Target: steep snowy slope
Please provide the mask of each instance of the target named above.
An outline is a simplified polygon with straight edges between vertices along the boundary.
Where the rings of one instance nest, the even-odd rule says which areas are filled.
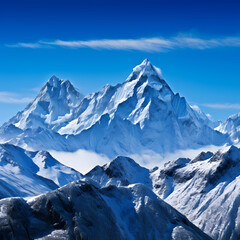
[[[74,151],[82,148],[106,155],[111,158],[121,155],[125,155],[148,150],[160,153],[173,152],[178,149],[195,148],[209,144],[220,145],[224,143],[226,139],[224,135],[211,128],[212,123],[200,110],[189,106],[185,99],[178,94],[174,94],[167,83],[163,79],[159,69],[155,67],[146,59],[134,69],[126,81],[115,86],[106,85],[101,91],[87,96],[80,101],[81,97],[69,82],[52,77],[43,88],[37,97],[25,110],[14,117],[0,129],[0,139],[20,146],[27,147],[37,150],[51,150]]]
[[[153,185],[155,193],[186,216],[201,229],[215,239],[221,240],[227,240],[231,239],[237,240],[240,236],[240,220],[239,216],[240,208],[240,149],[233,146],[225,153],[218,152],[214,154],[210,152],[202,153],[196,158],[192,160],[188,159],[178,159],[177,161],[168,163],[164,169],[160,169],[152,173]]]
[[[23,151],[16,151],[13,149],[10,152],[9,149],[10,148],[14,148],[14,146],[6,145],[0,145],[0,198],[19,196],[25,197],[39,195],[37,194],[45,193],[59,187],[52,181],[46,178],[40,176],[36,174],[38,168],[29,157],[26,156]]]
[[[56,160],[47,152],[33,152],[27,151],[23,149],[10,144],[2,144],[0,147],[0,198],[18,196],[26,197],[27,196],[32,196],[47,192],[57,188],[75,180],[81,179],[82,175],[74,170],[61,164]]]
[[[106,188],[97,188],[89,183],[78,181],[69,184],[52,192],[36,197],[30,200],[26,201],[21,198],[11,198],[0,200],[0,238],[4,240],[7,239],[53,239],[90,239],[88,240],[103,239],[149,240],[160,239],[164,240],[173,239],[178,240],[211,239],[191,223],[182,215],[159,198],[146,187],[141,184],[132,185],[128,187],[120,187],[110,186]]]
[[[224,134],[228,134],[231,141],[236,144],[237,143],[239,143],[240,139],[240,113],[233,115],[228,118],[224,123],[220,124],[216,129]]]
[[[70,134],[69,139],[78,138],[83,144],[84,148],[91,149],[97,152],[102,152],[107,154],[108,156],[113,157],[117,154],[125,155],[129,153],[134,153],[139,150],[141,151],[150,149],[159,153],[171,152],[183,148],[193,148],[209,144],[221,144],[224,140],[223,136],[209,127],[209,120],[207,121],[207,117],[191,108],[183,97],[173,93],[168,84],[164,81],[159,73],[160,71],[147,60],[144,60],[143,63],[133,69],[133,71],[126,81],[114,87],[108,85],[100,92],[90,95],[83,99],[77,110],[77,118],[64,127],[60,129],[59,133]]]

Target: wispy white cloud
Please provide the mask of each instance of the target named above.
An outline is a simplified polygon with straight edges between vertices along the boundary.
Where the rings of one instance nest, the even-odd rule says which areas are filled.
[[[240,108],[240,104],[236,103],[237,104],[225,103],[216,103],[214,104],[209,103],[205,104],[201,104],[201,105],[209,108],[220,109],[232,109],[239,110]]]
[[[35,43],[19,43],[11,45],[12,44],[8,44],[5,46],[9,47],[13,47],[14,49],[14,47],[25,48],[34,48],[32,49],[37,48],[43,48],[48,46],[46,44],[45,46],[39,42]]]
[[[158,38],[142,38],[140,39],[117,39],[113,40],[109,39],[96,40],[84,41],[66,41],[58,40],[51,42],[44,42],[40,41],[40,43],[55,46],[67,47],[76,48],[84,48],[105,49],[127,50],[153,51],[162,51],[167,49],[171,49],[173,48],[173,44],[170,40],[166,39]]]
[[[32,99],[33,98],[23,97],[15,93],[9,92],[0,92],[0,102],[3,103],[16,103],[14,104],[29,103]]]
[[[162,38],[158,37],[154,38],[125,39],[105,39],[82,41],[65,41],[61,40],[47,41],[39,41],[35,43],[18,43],[14,45],[6,45],[9,47],[35,48],[54,47],[79,48],[105,49],[114,50],[133,50],[155,52],[159,52],[163,51],[176,49],[181,48],[204,49],[214,48],[219,47],[240,47],[240,37],[233,37],[217,38],[207,39],[191,37],[181,36],[170,38]]]

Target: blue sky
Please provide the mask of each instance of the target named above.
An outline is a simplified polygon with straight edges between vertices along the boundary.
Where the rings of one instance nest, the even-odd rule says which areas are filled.
[[[114,85],[125,80],[132,70],[132,68],[146,58],[162,70],[164,77],[173,90],[186,97],[190,104],[196,104],[207,113],[211,114],[214,119],[224,120],[231,114],[240,112],[240,99],[239,95],[240,85],[239,76],[240,54],[240,1],[191,1],[154,0],[144,1],[90,1],[37,0],[25,1],[0,1],[0,123],[6,121],[18,111],[23,109],[29,100],[33,98],[44,83],[53,74],[62,78],[71,80],[78,89],[84,94],[99,90],[107,83]]]

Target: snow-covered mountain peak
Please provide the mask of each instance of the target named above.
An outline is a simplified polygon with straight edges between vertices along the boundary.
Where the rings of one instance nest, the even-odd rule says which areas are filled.
[[[106,164],[104,168],[107,169],[107,168],[111,169],[116,168],[119,172],[119,170],[125,168],[123,169],[128,169],[128,166],[136,167],[140,167],[134,160],[128,157],[120,156],[117,157],[112,161],[110,163]]]
[[[191,161],[192,163],[200,161],[203,161],[208,159],[212,157],[213,155],[213,153],[209,151],[207,152],[202,152],[195,158]]]
[[[230,159],[232,159],[235,163],[236,161],[239,162],[240,160],[240,149],[233,145],[232,145],[228,151],[226,152],[225,157],[225,158]]]
[[[47,82],[48,85],[54,87],[56,87],[60,85],[65,81],[60,79],[54,75],[52,76],[51,76],[49,80]]]
[[[147,83],[147,85],[152,87],[156,89],[157,90],[161,90],[163,86],[167,86],[170,89],[166,82],[164,81],[162,77],[162,73],[160,69],[152,65],[150,61],[147,59],[145,59],[141,64],[134,67],[132,72],[127,79],[126,82],[138,81],[141,84]]]
[[[142,167],[138,164],[132,159],[128,157],[119,156],[109,163],[104,165],[103,167],[98,166],[93,169],[88,173],[85,176],[86,179],[90,179],[96,182],[101,186],[107,186],[111,185],[124,186],[131,184],[137,183],[141,183],[145,184],[150,187],[151,187],[151,183],[149,180],[149,170],[143,167]]]
[[[13,118],[0,129],[0,136],[3,141],[7,141],[20,146],[28,146],[35,150],[56,150],[75,151],[82,148],[105,154],[112,158],[121,155],[147,150],[163,153],[173,152],[179,149],[194,148],[210,144],[221,145],[225,140],[225,136],[213,130],[210,125],[210,121],[205,114],[190,107],[185,98],[173,92],[169,86],[161,76],[160,70],[153,66],[147,58],[141,64],[135,67],[127,80],[114,86],[107,85],[100,91],[89,95],[84,98],[76,91],[70,82],[61,80],[54,75],[50,78],[34,101],[28,105],[26,109]],[[37,134],[38,142],[33,140]],[[14,132],[9,135],[9,129]],[[10,128],[6,126],[15,126]],[[41,141],[39,136],[41,133]]]
[[[145,69],[147,69],[151,71],[155,70],[153,68],[153,66],[150,61],[146,58],[147,59],[144,59],[142,63],[133,68],[133,72],[139,72]]]
[[[136,67],[133,68],[133,73],[142,73],[142,75],[156,75],[160,77],[162,77],[162,74],[160,69],[152,65],[150,61],[147,59],[145,59],[141,64],[136,66]]]
[[[215,129],[220,132],[224,134],[228,134],[229,135],[229,139],[231,143],[235,144],[239,143],[240,139],[240,113],[236,113],[238,114],[231,115],[226,121],[221,124],[216,128]]]
[[[162,77],[161,70],[152,65],[148,59],[145,59],[141,64],[134,67],[132,72],[126,80],[121,86],[126,86],[127,90],[131,90],[131,94],[129,94],[130,96],[134,95],[133,91],[137,92],[137,96],[141,98],[147,97],[148,98],[154,98],[159,96],[160,93],[160,98],[161,98],[167,95],[173,95],[172,91],[168,85]]]
[[[42,88],[39,93],[37,98],[40,97],[47,97],[43,95],[48,95],[48,97],[52,98],[56,96],[63,98],[66,97],[67,94],[71,95],[80,96],[81,94],[77,91],[69,80],[63,80],[53,75]]]
[[[114,177],[114,178],[131,175],[132,177],[138,172],[140,173],[142,170],[147,176],[149,173],[149,171],[147,169],[143,168],[132,159],[128,157],[119,156],[112,161],[104,166],[103,167],[106,173],[110,178]]]
[[[153,180],[154,192],[168,203],[187,216],[189,220],[195,224],[214,239],[225,240],[235,240],[239,239],[239,216],[240,206],[239,202],[240,176],[240,149],[232,145],[228,151],[222,150],[213,154],[209,152],[200,154],[199,156],[183,165],[172,163],[172,167],[168,165],[161,169],[151,174]]]
[[[26,128],[36,129],[40,127],[44,129],[47,128],[47,129],[52,128],[57,129],[60,124],[67,122],[69,118],[74,110],[80,103],[83,97],[73,86],[70,81],[62,80],[53,75],[42,88],[37,96],[23,111],[19,113],[13,118],[9,122],[14,125],[14,126],[23,130],[28,129]]]
[[[35,152],[26,150],[8,143],[4,144],[0,144],[0,200],[2,197],[17,196],[22,196],[26,197],[35,195],[40,194],[64,185],[75,180],[82,178],[81,174],[73,169],[66,166],[62,164],[52,157],[49,153],[45,151]]]

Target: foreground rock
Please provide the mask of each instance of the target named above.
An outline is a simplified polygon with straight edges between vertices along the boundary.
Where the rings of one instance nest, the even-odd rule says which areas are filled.
[[[211,239],[191,223],[182,215],[159,198],[148,188],[141,184],[137,184],[126,187],[121,187],[111,186],[104,188],[98,188],[88,182],[78,181],[69,184],[52,192],[36,197],[27,201],[21,198],[8,198],[0,201],[0,239],[87,239],[91,240],[100,239],[136,239],[140,240],[151,239],[185,239]]]

